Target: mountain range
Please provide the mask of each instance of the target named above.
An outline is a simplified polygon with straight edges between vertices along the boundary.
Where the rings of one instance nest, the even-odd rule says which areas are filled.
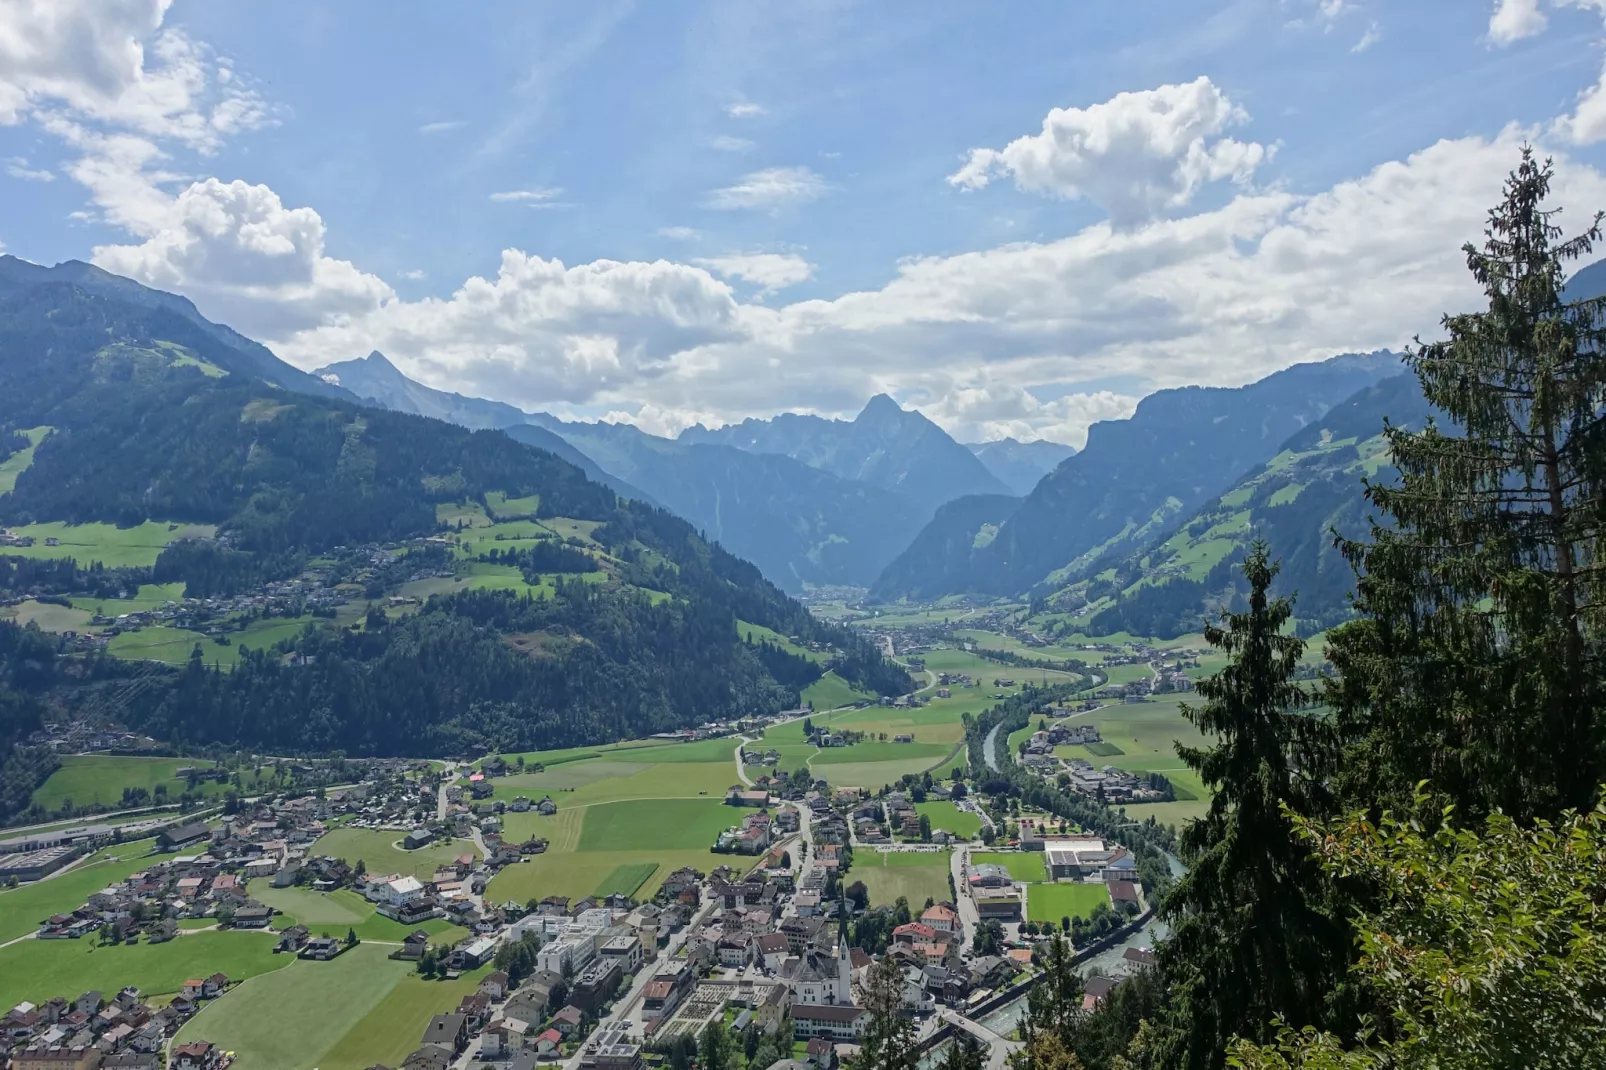
[[[659,504],[691,522],[707,537],[758,565],[768,579],[789,591],[828,585],[868,586],[946,501],[971,493],[1004,493],[1006,484],[973,449],[960,445],[922,414],[904,409],[886,395],[875,396],[851,422],[790,413],[713,430],[696,425],[673,439],[648,434],[629,424],[570,421],[497,402],[436,390],[410,380],[378,353],[320,368],[313,374],[383,408],[439,418],[468,427],[502,429],[518,440],[557,453],[625,496]],[[1050,446],[1047,450],[988,451],[1018,481],[1022,471],[1070,449]]]
[[[1052,469],[1016,506],[996,498],[943,512],[878,579],[871,589],[871,600],[926,599],[954,594],[1017,595],[1030,591],[1047,595],[1084,576],[1090,564],[1116,551],[1144,545],[1276,452],[1280,443],[1362,389],[1401,371],[1397,353],[1346,354],[1320,362],[1297,365],[1240,388],[1189,387],[1159,391],[1143,399],[1130,419],[1094,423],[1084,449]]]
[[[26,447],[30,454],[0,498],[0,524],[91,523],[178,533],[151,565],[114,567],[6,556],[4,598],[65,598],[103,580],[114,591],[178,582],[189,592],[252,592],[314,572],[345,571],[345,588],[378,603],[352,623],[308,613],[300,632],[270,649],[242,650],[231,672],[210,667],[199,644],[186,670],[168,673],[106,657],[84,661],[56,695],[15,697],[5,683],[33,678],[0,670],[0,706],[77,708],[100,686],[139,673],[138,697],[120,705],[119,718],[137,731],[194,744],[419,756],[539,748],[615,740],[796,705],[802,690],[828,669],[864,693],[903,693],[913,682],[857,634],[818,621],[759,572],[665,510],[618,494],[554,451],[526,445],[497,430],[474,430],[361,402],[344,387],[286,366],[263,347],[201,317],[189,303],[76,263],[45,270],[7,257],[0,265],[0,460]],[[438,592],[398,614],[383,611],[394,584],[417,576],[443,578]],[[471,549],[455,532],[503,521],[494,549]],[[791,646],[750,636],[797,637],[830,655],[804,658]],[[0,655],[23,628],[0,620]]]

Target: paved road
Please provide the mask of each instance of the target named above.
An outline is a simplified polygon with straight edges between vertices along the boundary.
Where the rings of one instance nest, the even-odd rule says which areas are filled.
[[[967,1018],[948,1008],[939,1008],[938,1017],[959,1027],[981,1042],[986,1044],[988,1049],[987,1070],[1004,1070],[1012,1054],[1024,1046],[1018,1041],[1010,1040],[994,1032],[975,1020]]]
[[[950,854],[950,867],[955,890],[956,906],[964,932],[968,936],[975,933],[980,921],[973,899],[966,891],[965,870],[970,858],[970,846],[958,846]]]
[[[733,757],[737,775],[741,783],[750,788],[756,786],[746,773],[741,757],[744,746],[749,743],[756,741],[744,736],[737,736],[737,745],[733,753]]]

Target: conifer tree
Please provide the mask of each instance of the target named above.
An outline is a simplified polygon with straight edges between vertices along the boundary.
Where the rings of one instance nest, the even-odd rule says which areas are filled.
[[[890,956],[883,956],[869,970],[860,992],[860,1003],[869,1012],[870,1020],[861,1039],[860,1057],[854,1062],[855,1070],[915,1070],[918,1061],[915,1051],[915,1031],[911,1022],[902,1014],[904,979],[898,960]]]
[[[1552,169],[1525,151],[1489,218],[1483,247],[1465,246],[1468,268],[1487,294],[1488,310],[1444,318],[1445,340],[1413,348],[1406,361],[1445,420],[1419,432],[1385,429],[1399,483],[1369,484],[1367,497],[1384,514],[1365,543],[1339,542],[1359,574],[1357,608],[1362,618],[1334,632],[1329,654],[1342,675],[1330,691],[1344,748],[1332,772],[1348,801],[1375,807],[1409,803],[1418,781],[1427,780],[1468,820],[1497,809],[1520,820],[1589,807],[1602,774],[1601,639],[1606,618],[1606,584],[1600,544],[1606,517],[1606,359],[1601,299],[1568,303],[1563,292],[1565,264],[1589,252],[1599,237],[1599,215],[1582,234],[1565,241],[1547,201]]]
[[[1265,544],[1256,540],[1242,568],[1250,586],[1247,611],[1227,615],[1225,627],[1208,625],[1205,638],[1229,657],[1226,667],[1197,686],[1203,705],[1182,707],[1184,715],[1215,745],[1193,748],[1178,745],[1178,753],[1214,793],[1208,813],[1183,829],[1180,848],[1190,868],[1164,904],[1175,935],[1158,948],[1161,971],[1170,986],[1173,1011],[1160,1065],[1185,1067],[1221,1066],[1226,1044],[1234,1034],[1259,1037],[1274,1018],[1296,1026],[1319,1021],[1347,961],[1347,934],[1321,900],[1319,872],[1296,837],[1284,806],[1305,814],[1321,804],[1316,785],[1301,773],[1302,755],[1315,734],[1309,694],[1294,680],[1305,643],[1283,632],[1291,617],[1291,602],[1268,593],[1279,568],[1268,560]]]

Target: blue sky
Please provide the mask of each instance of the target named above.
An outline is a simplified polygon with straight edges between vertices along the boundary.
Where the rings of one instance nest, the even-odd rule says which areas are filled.
[[[155,0],[20,0],[0,11],[1,241],[8,252],[44,263],[79,257],[181,293],[307,368],[381,349],[426,383],[571,415],[634,420],[657,432],[794,408],[841,415],[884,389],[967,438],[1048,437],[1077,443],[1090,420],[1124,414],[1147,389],[1193,382],[1233,384],[1331,352],[1399,345],[1474,298],[1458,259],[1525,138],[1559,157],[1557,197],[1576,217],[1605,203],[1606,103],[1589,95],[1602,79],[1604,0],[1457,2],[1363,0],[1089,3],[690,2],[225,4]]]

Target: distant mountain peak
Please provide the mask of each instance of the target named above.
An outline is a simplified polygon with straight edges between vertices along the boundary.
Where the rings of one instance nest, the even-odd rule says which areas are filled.
[[[901,419],[912,414],[903,408],[891,397],[884,393],[878,393],[869,400],[853,422],[880,422],[892,419]]]

